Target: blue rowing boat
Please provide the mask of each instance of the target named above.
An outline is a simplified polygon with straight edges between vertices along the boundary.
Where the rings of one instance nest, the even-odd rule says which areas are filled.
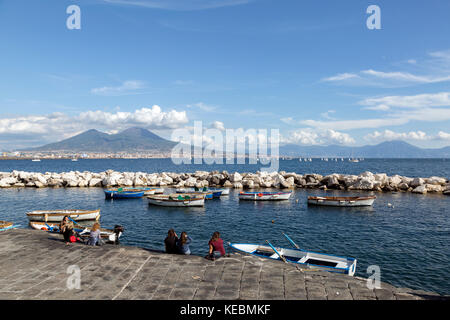
[[[128,191],[120,188],[118,189],[108,190],[104,190],[106,200],[107,199],[131,199],[142,198],[144,195],[145,191]]]

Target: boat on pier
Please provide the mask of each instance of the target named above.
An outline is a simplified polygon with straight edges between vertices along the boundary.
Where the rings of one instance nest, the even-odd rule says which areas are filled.
[[[4,221],[0,220],[0,231],[4,231],[15,228],[17,227],[12,223],[14,222]]]
[[[60,227],[59,223],[31,221],[29,224],[32,229],[46,231],[52,233],[60,233]],[[100,228],[100,235],[102,239],[106,241],[115,242],[119,239],[123,232],[119,229],[113,230],[102,228]],[[87,226],[82,226],[78,224],[75,224],[73,229],[80,237],[85,238],[90,237],[91,227]]]
[[[302,266],[304,268],[319,270],[345,274],[353,276],[356,270],[357,259],[332,255],[302,250],[295,244],[296,248],[288,249],[290,248],[275,247],[267,242],[267,245],[252,244],[246,243],[227,243],[235,251],[242,253],[255,256],[260,258],[264,258],[283,261],[287,263],[291,263]]]

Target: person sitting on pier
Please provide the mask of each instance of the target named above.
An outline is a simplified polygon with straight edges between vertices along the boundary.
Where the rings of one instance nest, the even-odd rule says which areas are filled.
[[[178,237],[174,229],[170,229],[168,232],[168,236],[164,239],[166,253],[178,253],[177,246]]]
[[[101,238],[100,224],[96,222],[91,229],[89,238],[87,242],[87,245],[91,245],[93,246],[98,245],[102,245]]]
[[[177,244],[178,252],[181,254],[190,255],[191,251],[190,250],[189,245],[192,241],[192,239],[188,236],[186,232],[183,231],[180,236],[180,239],[178,239]]]
[[[70,221],[69,216],[67,216],[67,215],[63,217],[63,219],[60,224],[60,233],[62,233],[64,237],[64,242],[65,240],[66,245],[68,245],[72,242],[70,238],[72,237],[70,236],[74,236],[74,226],[72,221]]]
[[[208,259],[213,260],[214,260],[223,256],[225,256],[226,253],[223,245],[223,241],[220,237],[220,233],[218,231],[214,232],[209,242],[209,254]]]

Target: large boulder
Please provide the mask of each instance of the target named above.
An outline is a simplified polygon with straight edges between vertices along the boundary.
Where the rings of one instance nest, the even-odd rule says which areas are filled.
[[[420,178],[415,178],[410,182],[409,186],[413,188],[415,188],[424,184],[425,184],[425,183],[424,179]]]
[[[414,193],[425,194],[427,193],[427,189],[426,189],[425,185],[421,185],[415,188],[410,192]]]
[[[92,178],[89,182],[88,186],[91,187],[102,187],[102,179],[98,178]]]
[[[428,184],[435,185],[439,185],[444,186],[446,183],[447,181],[448,180],[442,177],[438,177],[435,176],[425,179],[425,183]]]
[[[242,181],[243,178],[242,177],[238,172],[234,172],[230,177],[230,181],[233,183]]]

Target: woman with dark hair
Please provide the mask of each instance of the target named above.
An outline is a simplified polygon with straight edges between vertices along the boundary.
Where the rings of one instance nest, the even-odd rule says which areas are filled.
[[[182,254],[188,255],[191,253],[190,250],[189,245],[192,241],[192,239],[188,236],[186,232],[183,231],[180,236],[180,237],[177,242],[178,252]]]
[[[60,224],[60,233],[62,233],[64,237],[64,241],[66,242],[66,245],[69,245],[71,243],[70,238],[73,234],[74,236],[74,226],[72,220],[71,222],[68,215],[67,215],[63,217],[63,219]]]
[[[214,232],[209,242],[209,259],[214,260],[223,256],[226,254],[223,244],[223,240],[220,238],[220,234],[218,231]]]
[[[178,239],[178,237],[173,228],[168,231],[168,236],[164,239],[166,253],[177,253],[177,246],[176,246]]]

